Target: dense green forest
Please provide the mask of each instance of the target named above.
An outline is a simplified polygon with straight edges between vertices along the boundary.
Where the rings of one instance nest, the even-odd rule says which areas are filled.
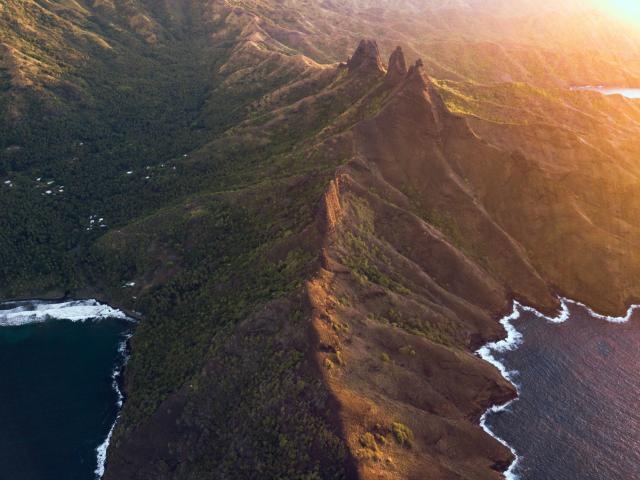
[[[84,267],[81,252],[86,250],[106,228],[114,228],[185,193],[189,179],[182,182],[174,167],[178,158],[204,141],[205,136],[198,124],[198,107],[204,102],[205,84],[200,73],[185,64],[198,63],[176,52],[167,52],[150,59],[142,55],[103,64],[95,60],[84,66],[82,72],[74,72],[91,91],[91,98],[70,99],[65,92],[19,92],[24,110],[16,121],[5,112],[0,118],[0,176],[4,183],[0,193],[2,204],[8,206],[0,212],[2,288],[9,295],[28,291],[78,287],[83,281]],[[189,75],[176,75],[178,70],[187,70]],[[183,58],[185,63],[175,64],[174,58]]]
[[[325,422],[328,395],[309,370],[304,349],[283,344],[272,331],[245,340],[252,354],[233,360],[225,351],[237,324],[268,303],[286,297],[287,313],[281,320],[294,326],[304,318],[303,281],[317,265],[317,252],[292,247],[315,220],[317,206],[335,165],[335,156],[322,156],[313,138],[339,114],[349,109],[357,98],[332,95],[314,102],[314,116],[293,110],[294,119],[277,119],[270,108],[255,102],[296,78],[296,70],[267,65],[267,80],[241,82],[221,95],[214,93],[229,77],[215,72],[231,59],[234,42],[223,42],[204,49],[200,32],[171,36],[171,41],[153,45],[109,30],[110,41],[129,45],[112,56],[93,50],[82,65],[62,71],[60,84],[39,90],[3,88],[0,143],[0,293],[5,297],[93,291],[145,315],[133,340],[133,355],[127,369],[129,397],[114,439],[115,444],[155,413],[167,396],[191,384],[194,398],[214,389],[224,412],[204,459],[198,469],[223,468],[238,476],[237,456],[248,448],[253,452],[244,465],[245,473],[260,471],[271,478],[342,478],[347,451]],[[298,87],[285,101],[291,103],[328,85],[349,90],[348,81],[334,72],[307,86]],[[201,365],[219,360],[227,366],[215,384],[200,372]],[[276,121],[268,133],[258,133],[263,124]],[[10,111],[18,98],[21,111],[17,118]],[[245,383],[237,381],[251,370],[264,373],[247,377]],[[240,394],[246,401],[239,406],[236,401]]]

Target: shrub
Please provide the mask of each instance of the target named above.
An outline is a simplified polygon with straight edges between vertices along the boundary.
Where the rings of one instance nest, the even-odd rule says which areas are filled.
[[[393,422],[391,428],[392,432],[396,440],[399,444],[410,448],[412,445],[414,437],[413,433],[410,428],[403,424],[399,422]]]
[[[404,355],[409,355],[414,356],[416,355],[416,351],[409,345],[408,345],[401,347],[399,350],[400,353]]]

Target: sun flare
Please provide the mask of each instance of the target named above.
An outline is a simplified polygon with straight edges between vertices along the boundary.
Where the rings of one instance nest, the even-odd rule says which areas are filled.
[[[598,2],[601,7],[602,8],[609,13],[614,15],[622,19],[640,26],[640,0],[599,0]]]

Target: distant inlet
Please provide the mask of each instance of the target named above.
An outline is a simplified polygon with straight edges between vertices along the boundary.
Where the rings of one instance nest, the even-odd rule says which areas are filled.
[[[611,95],[621,95],[627,98],[634,99],[640,99],[640,88],[619,88],[615,87],[593,86],[579,86],[575,87],[571,87],[571,90],[576,91],[593,91],[601,93],[608,96]]]

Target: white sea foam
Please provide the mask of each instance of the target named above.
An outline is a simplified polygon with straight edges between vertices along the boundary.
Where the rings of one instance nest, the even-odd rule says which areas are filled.
[[[515,327],[512,323],[520,317],[521,313],[521,305],[516,301],[514,301],[512,313],[502,318],[500,322],[505,330],[507,335],[504,339],[494,342],[489,343],[479,349],[476,354],[486,361],[490,363],[498,369],[503,377],[513,384],[519,394],[519,388],[515,381],[516,371],[509,371],[505,365],[494,356],[494,353],[502,353],[515,350],[520,346],[523,340],[523,336]],[[491,430],[487,424],[487,418],[491,414],[506,410],[515,400],[512,400],[504,404],[491,406],[480,418],[480,425],[484,431],[510,450],[515,459],[504,474],[506,480],[517,480],[519,477],[514,473],[520,458],[514,448],[509,445],[506,441],[499,437]]]
[[[101,445],[96,448],[97,460],[97,466],[94,472],[97,480],[101,479],[104,474],[105,470],[107,453],[109,444],[113,434],[116,424],[115,422],[111,428],[105,440]]]
[[[486,423],[486,420],[489,414],[500,412],[508,408],[513,402],[512,401],[500,406],[493,406],[483,414],[480,420],[480,424],[484,431],[510,450],[515,459],[504,473],[505,480],[518,480],[519,478],[515,471],[516,468],[521,459],[517,454],[514,448],[512,447],[505,441],[493,433]]]
[[[507,370],[506,366],[493,355],[494,352],[501,353],[517,349],[521,343],[523,338],[520,332],[510,323],[520,317],[519,303],[514,301],[513,312],[501,319],[500,322],[508,335],[504,339],[486,344],[476,352],[479,356],[496,367],[504,377],[515,385],[514,376],[518,373]]]
[[[631,305],[628,309],[625,315],[621,317],[616,317],[604,315],[595,312],[588,307],[584,304],[576,301],[566,299],[562,299],[563,302],[569,303],[583,308],[588,311],[589,315],[597,319],[606,321],[610,323],[614,323],[618,324],[625,323],[629,322],[633,314],[636,310],[640,309],[640,305]]]
[[[122,370],[128,359],[126,355],[126,349],[128,340],[131,338],[131,334],[125,336],[118,346],[118,350],[124,358],[122,363],[114,368],[111,378],[112,378],[112,386],[117,395],[117,405],[119,409],[123,407],[124,396],[119,386],[119,380]],[[114,431],[120,416],[119,414],[118,414],[105,439],[96,449],[96,455],[97,461],[96,468],[94,472],[96,476],[96,480],[100,480],[104,474],[105,470],[108,448]]]
[[[520,388],[515,381],[519,372],[507,368],[494,354],[516,350],[523,343],[523,336],[515,327],[512,322],[519,319],[522,312],[528,312],[539,318],[552,323],[558,324],[566,322],[570,316],[569,305],[575,305],[588,311],[589,315],[597,319],[613,323],[625,323],[630,320],[635,310],[640,309],[640,305],[633,305],[629,307],[625,315],[621,317],[615,317],[598,314],[582,303],[561,297],[560,302],[560,310],[554,318],[545,315],[534,308],[525,306],[514,300],[512,312],[500,320],[507,335],[504,339],[489,343],[477,350],[476,354],[484,360],[490,363],[498,369],[503,377],[513,385],[519,396]],[[507,442],[496,435],[487,424],[487,418],[492,414],[507,410],[518,398],[504,404],[491,406],[480,418],[480,425],[484,431],[510,450],[515,459],[504,474],[506,480],[516,480],[520,478],[516,473],[516,469],[522,458]]]
[[[5,326],[17,326],[26,324],[43,322],[49,320],[59,320],[82,321],[93,319],[115,318],[124,319],[128,318],[125,313],[95,300],[76,300],[53,303],[38,301],[20,302],[11,304],[12,308],[6,309],[0,309],[0,327]]]

